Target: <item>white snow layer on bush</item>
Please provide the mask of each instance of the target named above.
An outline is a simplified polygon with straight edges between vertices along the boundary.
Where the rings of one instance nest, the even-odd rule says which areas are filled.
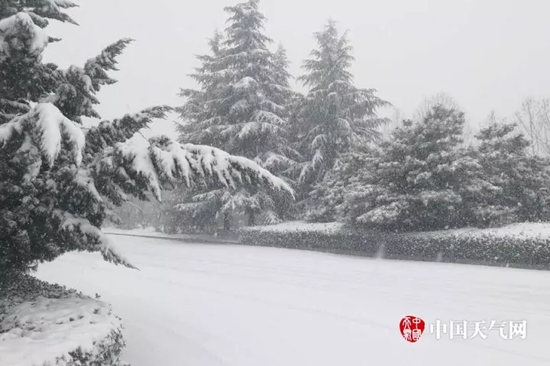
[[[48,284],[28,277],[25,279],[16,281],[25,283],[15,290],[4,290],[5,294],[0,294],[0,364],[4,366],[44,366],[87,365],[102,359],[102,365],[119,365],[118,356],[123,343],[121,335],[122,324],[120,319],[111,313],[110,305],[106,303],[57,286]],[[29,297],[33,297],[41,295],[29,301]]]
[[[241,230],[255,231],[274,232],[283,232],[287,231],[300,232],[317,232],[332,233],[337,232],[343,228],[344,224],[338,222],[324,223],[310,223],[303,221],[295,221],[291,222],[287,222],[275,225],[261,226],[242,228]]]
[[[465,228],[450,230],[445,230],[423,233],[415,233],[421,235],[429,235],[433,237],[442,236],[446,236],[477,237],[486,236],[498,238],[533,238],[550,239],[550,223],[533,223],[528,222],[524,223],[515,223],[503,227],[482,229],[476,228]]]
[[[458,236],[481,236],[504,237],[531,237],[550,238],[550,223],[515,223],[503,227],[497,228],[480,229],[476,228],[467,228],[429,232],[419,232],[413,234],[436,236],[440,235],[445,236],[451,235]],[[339,222],[323,223],[310,223],[303,221],[294,221],[275,225],[248,227],[240,230],[271,232],[283,232],[287,231],[300,232],[318,232],[327,234],[337,232],[343,228],[344,224]]]

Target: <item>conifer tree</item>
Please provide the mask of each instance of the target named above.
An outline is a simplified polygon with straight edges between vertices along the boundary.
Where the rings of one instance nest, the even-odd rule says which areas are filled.
[[[222,41],[211,42],[211,55],[198,57],[202,65],[192,77],[199,82],[200,90],[185,90],[181,95],[187,97],[186,104],[179,110],[184,123],[179,129],[181,137],[195,143],[207,144],[221,148],[233,154],[244,156],[254,160],[263,167],[279,174],[293,166],[296,154],[287,143],[287,120],[288,110],[285,104],[290,93],[286,61],[283,49],[274,55],[267,47],[272,41],[262,32],[266,18],[259,10],[259,0],[251,0],[225,9],[230,17]],[[215,217],[220,213],[224,214],[226,225],[232,212],[246,212],[249,224],[255,224],[258,213],[265,212],[261,222],[278,221],[273,194],[262,188],[230,191],[221,186],[208,186],[201,189],[192,197],[186,197],[185,201],[177,207],[189,211],[200,220],[204,216]],[[197,212],[205,212],[197,217]]]
[[[521,133],[517,132],[516,124],[493,123],[480,131],[476,137],[479,142],[475,155],[483,168],[485,178],[494,188],[486,193],[478,202],[477,218],[479,226],[495,226],[513,222],[540,221],[548,219],[548,204],[550,200],[549,190],[550,178],[548,159],[529,154],[530,144]]]
[[[353,84],[353,76],[349,70],[354,59],[351,54],[352,48],[349,44],[346,33],[340,36],[334,21],[329,21],[322,31],[314,34],[319,48],[311,52],[312,57],[304,62],[303,67],[307,73],[300,78],[309,91],[298,107],[297,119],[298,139],[301,143],[302,152],[306,157],[299,179],[305,194],[309,192],[316,183],[321,182],[343,153],[349,152],[353,145],[366,143],[375,139],[379,134],[376,129],[387,120],[376,117],[376,113],[379,108],[390,105],[389,103],[377,97],[374,89],[358,89]]]
[[[0,115],[0,271],[25,271],[42,261],[52,260],[63,253],[74,250],[99,251],[109,261],[130,265],[115,249],[101,230],[102,222],[111,215],[111,208],[125,202],[130,195],[145,199],[148,191],[160,200],[161,189],[169,189],[180,182],[189,186],[199,182],[216,182],[233,188],[241,184],[253,186],[263,184],[291,192],[287,184],[250,160],[233,156],[213,147],[177,143],[164,135],[146,140],[135,134],[156,118],[163,118],[169,107],[155,107],[111,121],[104,121],[85,133],[80,123],[81,116],[99,117],[92,105],[99,103],[95,96],[102,86],[114,83],[106,71],[116,70],[116,58],[131,40],[121,40],[108,47],[80,68],[73,66],[64,71],[52,64],[41,64],[42,52],[52,39],[46,35],[47,18],[75,23],[62,10],[74,5],[68,0],[32,0],[25,1],[5,0],[0,3],[0,76],[1,103]]]
[[[477,160],[471,156],[465,148],[461,147],[464,116],[461,112],[436,105],[425,116],[423,120],[416,123],[405,121],[402,127],[396,129],[389,140],[381,143],[379,152],[375,155],[370,167],[372,174],[363,179],[360,174],[349,187],[346,198],[347,216],[353,223],[383,230],[402,231],[432,230],[462,227],[473,223],[471,204],[482,192],[492,188],[483,178],[481,166]]]
[[[318,222],[323,222],[344,221],[349,215],[350,208],[347,204],[357,201],[357,198],[352,199],[351,196],[355,197],[360,191],[363,184],[372,184],[374,171],[373,170],[373,161],[378,152],[376,146],[362,145],[343,155],[340,161],[326,174],[324,179],[320,183],[316,184],[309,196],[310,202],[305,218],[309,221]]]

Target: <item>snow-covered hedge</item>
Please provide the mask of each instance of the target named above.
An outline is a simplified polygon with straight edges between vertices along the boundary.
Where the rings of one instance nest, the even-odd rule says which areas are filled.
[[[0,365],[12,366],[114,366],[125,365],[120,359],[121,351],[125,344],[121,331],[122,327],[120,318],[112,314],[110,306],[105,302],[88,297],[78,292],[44,282],[27,275],[20,275],[4,282],[0,287]]]
[[[355,254],[367,256],[381,256],[392,259],[408,259],[432,261],[480,263],[535,268],[550,268],[550,223],[530,223],[516,224],[496,229],[466,229],[429,232],[396,234],[353,230],[338,224],[312,224],[297,222],[273,226],[246,228],[241,230],[240,235],[243,244],[327,251]]]
[[[310,223],[300,221],[296,222],[288,222],[276,225],[266,226],[259,226],[243,228],[239,230],[240,242],[244,244],[290,248],[317,250],[359,251],[367,255],[376,253],[376,249],[378,241],[373,241],[369,240],[359,233],[355,231],[345,228],[343,224],[337,223]]]

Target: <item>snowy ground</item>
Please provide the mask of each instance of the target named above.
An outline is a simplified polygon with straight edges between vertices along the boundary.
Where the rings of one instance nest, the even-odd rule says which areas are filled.
[[[435,365],[549,365],[550,357],[546,347],[550,341],[550,272],[461,265],[377,260],[295,250],[229,245],[190,244],[147,238],[112,236],[114,242],[141,271],[130,270],[103,262],[99,256],[83,253],[65,255],[54,262],[42,265],[37,274],[39,278],[73,287],[92,295],[99,292],[104,300],[112,303],[114,311],[124,319],[127,344],[125,359],[135,366],[204,366],[217,365],[236,366]],[[432,324],[437,319],[479,321],[528,320],[527,340],[502,340],[497,331],[487,332],[488,339],[459,340],[437,339],[427,331],[418,343],[412,344],[403,340],[398,330],[399,320],[406,315],[417,315]]]

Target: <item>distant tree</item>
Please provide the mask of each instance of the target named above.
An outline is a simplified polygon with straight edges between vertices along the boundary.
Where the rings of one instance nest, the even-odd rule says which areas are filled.
[[[324,179],[316,185],[310,194],[310,203],[306,215],[307,221],[320,222],[344,221],[349,216],[352,209],[348,204],[352,201],[357,201],[350,196],[359,193],[362,183],[372,184],[374,172],[373,167],[373,163],[378,153],[378,149],[374,146],[363,145],[356,148],[350,152],[342,155],[342,157],[326,175]]]
[[[300,143],[302,152],[306,159],[299,177],[303,195],[307,195],[313,188],[316,183],[321,182],[343,153],[349,152],[354,144],[361,144],[378,138],[380,134],[377,128],[388,120],[376,116],[377,109],[391,104],[375,96],[375,89],[358,89],[353,84],[353,76],[349,70],[353,59],[351,55],[352,48],[349,44],[346,33],[339,35],[335,22],[329,21],[322,31],[314,34],[319,47],[311,52],[312,57],[304,62],[303,67],[307,73],[299,79],[310,91],[301,99],[296,117],[297,132],[296,137]]]
[[[550,99],[539,99],[527,98],[522,104],[520,109],[514,114],[513,120],[523,131],[530,144],[528,151],[531,155],[539,155],[550,156]]]
[[[295,164],[297,155],[288,142],[287,102],[291,95],[289,84],[288,62],[283,48],[274,54],[267,47],[272,41],[262,32],[266,18],[259,10],[259,0],[250,0],[225,9],[229,16],[228,23],[224,36],[215,38],[211,43],[211,55],[198,57],[203,65],[193,76],[199,83],[201,90],[185,90],[181,94],[188,98],[184,107],[179,109],[184,122],[179,129],[182,138],[196,143],[209,144],[226,150],[230,153],[247,157],[276,174],[282,175]],[[201,188],[192,196],[177,205],[182,211],[189,211],[201,222],[203,216],[214,218],[223,212],[225,225],[228,229],[231,213],[244,212],[248,217],[248,224],[253,225],[258,222],[280,222],[274,192],[261,188],[229,190],[225,187],[215,185]],[[197,212],[204,213],[197,216]]]
[[[515,124],[494,123],[480,131],[476,137],[479,141],[479,145],[476,151],[476,157],[482,166],[486,180],[494,189],[489,190],[478,202],[477,218],[479,226],[495,226],[513,222],[540,221],[548,219],[550,196],[550,176],[548,159],[529,154],[530,147],[529,142],[518,130]]]
[[[441,91],[431,96],[426,97],[423,101],[417,108],[413,114],[413,119],[418,121],[422,120],[428,116],[432,112],[434,107],[441,106],[445,108],[450,109],[460,110],[460,107],[454,98],[449,94],[445,92]]]
[[[364,176],[359,173],[347,189],[345,205],[348,219],[355,224],[383,230],[398,231],[412,231],[433,230],[459,227],[470,224],[472,220],[468,203],[485,184],[480,173],[481,167],[477,161],[468,154],[467,150],[461,147],[464,122],[464,113],[436,104],[428,114],[420,122],[404,121],[403,126],[396,129],[391,139],[382,142],[369,167],[372,172]]]

